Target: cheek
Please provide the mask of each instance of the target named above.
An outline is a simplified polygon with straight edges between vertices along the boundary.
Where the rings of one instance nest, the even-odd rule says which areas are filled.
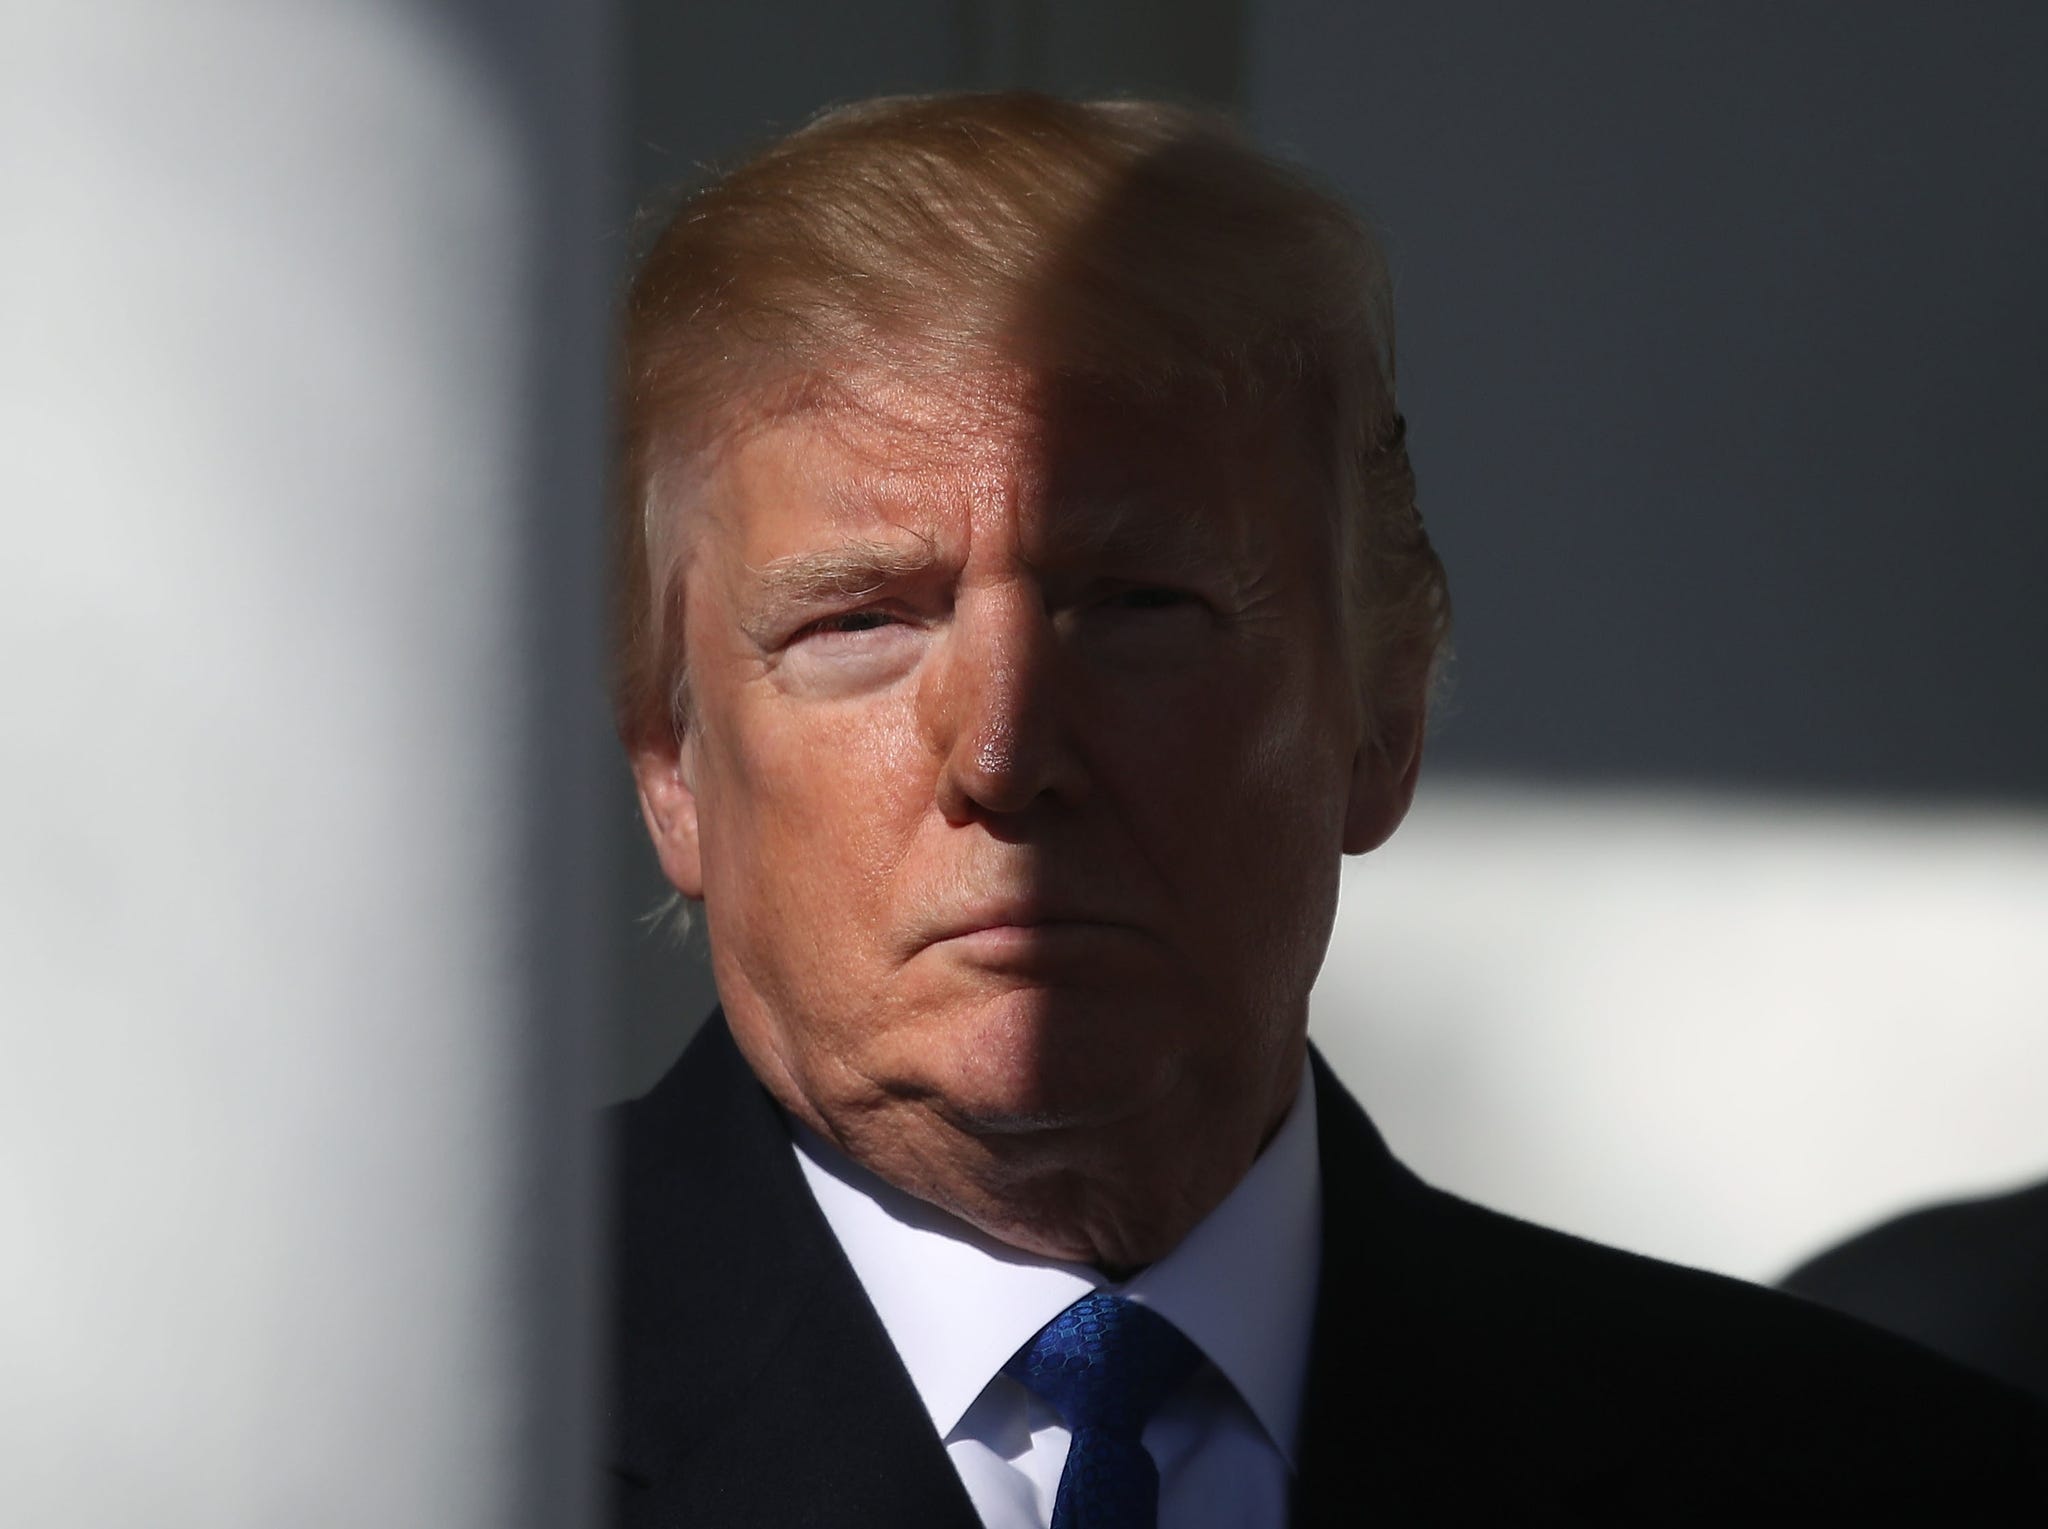
[[[1213,968],[1212,979],[1225,988],[1265,973],[1284,991],[1311,980],[1329,933],[1338,882],[1349,760],[1328,696],[1314,678],[1282,669],[1251,673],[1211,687],[1197,706],[1178,698],[1130,708],[1120,734],[1126,752],[1119,798],[1144,826],[1145,852],[1169,882],[1187,933],[1187,958]]]
[[[1330,688],[1314,670],[1299,664],[1247,662],[1221,673],[1207,673],[1193,686],[1134,688],[1103,707],[1102,724],[1116,734],[1131,771],[1153,782],[1145,797],[1172,797],[1181,803],[1183,832],[1196,823],[1227,832],[1245,814],[1321,819],[1340,794],[1346,771]]]
[[[916,770],[903,757],[904,729],[870,710],[815,708],[797,717],[766,707],[706,739],[710,780],[704,783],[707,912],[714,971],[734,1023],[765,1026],[779,1055],[814,1087],[817,1057],[857,1048],[862,1023],[875,1012],[886,990],[891,868],[903,863],[905,838],[918,820]],[[806,1017],[800,1028],[786,1028],[790,1016]]]
[[[875,882],[900,856],[891,847],[912,829],[932,793],[927,771],[920,770],[908,703],[790,707],[772,702],[750,710],[735,707],[727,723],[706,741],[710,778],[703,783],[709,880],[728,905],[755,907],[785,929],[793,922],[837,921],[853,925],[876,907]]]

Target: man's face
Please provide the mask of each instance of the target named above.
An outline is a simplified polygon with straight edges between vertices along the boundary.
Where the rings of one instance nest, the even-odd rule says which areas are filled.
[[[650,822],[671,880],[704,902],[718,988],[742,1051],[787,1108],[887,1179],[961,1213],[1007,1241],[1059,1256],[1142,1263],[1234,1184],[1291,1099],[1303,1057],[1307,994],[1328,940],[1341,849],[1371,847],[1399,821],[1413,774],[1369,749],[1342,635],[1332,534],[1292,453],[1215,417],[1143,417],[1100,398],[1061,404],[992,378],[960,393],[870,386],[860,407],[809,412],[760,430],[730,452],[692,532],[684,582],[692,714],[679,752],[636,760]]]

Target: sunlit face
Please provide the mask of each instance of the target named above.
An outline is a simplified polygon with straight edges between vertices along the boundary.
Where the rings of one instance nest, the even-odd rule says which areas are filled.
[[[651,826],[671,880],[704,903],[718,988],[742,1051],[787,1108],[889,1180],[961,1213],[1007,1241],[1060,1256],[1138,1263],[1164,1250],[1239,1177],[1293,1095],[1303,1054],[1307,998],[1333,919],[1340,852],[1377,844],[1404,810],[1412,774],[1365,746],[1362,703],[1344,658],[1331,532],[1291,455],[1217,419],[1143,418],[1100,401],[1063,405],[993,378],[964,395],[871,388],[864,407],[803,414],[759,431],[731,451],[693,529],[684,585],[692,715],[679,751],[635,761]]]

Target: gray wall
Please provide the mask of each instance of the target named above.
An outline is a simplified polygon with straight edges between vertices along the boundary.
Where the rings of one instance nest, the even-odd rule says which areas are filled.
[[[1331,177],[1385,227],[1393,251],[1403,332],[1402,388],[1426,511],[1451,568],[1462,655],[1454,708],[1436,738],[1438,764],[1519,775],[2041,800],[2048,783],[2046,572],[2048,568],[2047,285],[2048,9],[2035,4],[1787,3],[1353,4],[1335,0],[1267,0],[1256,8],[1250,93],[1257,128]]]

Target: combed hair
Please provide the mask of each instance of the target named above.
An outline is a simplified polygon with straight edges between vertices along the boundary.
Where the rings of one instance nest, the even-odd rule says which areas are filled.
[[[1282,420],[1304,443],[1335,520],[1354,660],[1374,706],[1420,704],[1449,635],[1448,588],[1419,516],[1396,397],[1391,299],[1384,256],[1368,229],[1336,199],[1251,147],[1226,120],[1192,109],[1140,101],[1070,102],[1026,91],[882,98],[833,109],[686,196],[646,247],[623,306],[616,475],[615,721],[629,749],[675,736],[688,714],[682,615],[683,523],[723,449],[748,429],[800,403],[830,398],[837,379],[874,372],[933,385],[1019,365],[1078,384],[1167,401],[1201,395],[1247,417]]]

